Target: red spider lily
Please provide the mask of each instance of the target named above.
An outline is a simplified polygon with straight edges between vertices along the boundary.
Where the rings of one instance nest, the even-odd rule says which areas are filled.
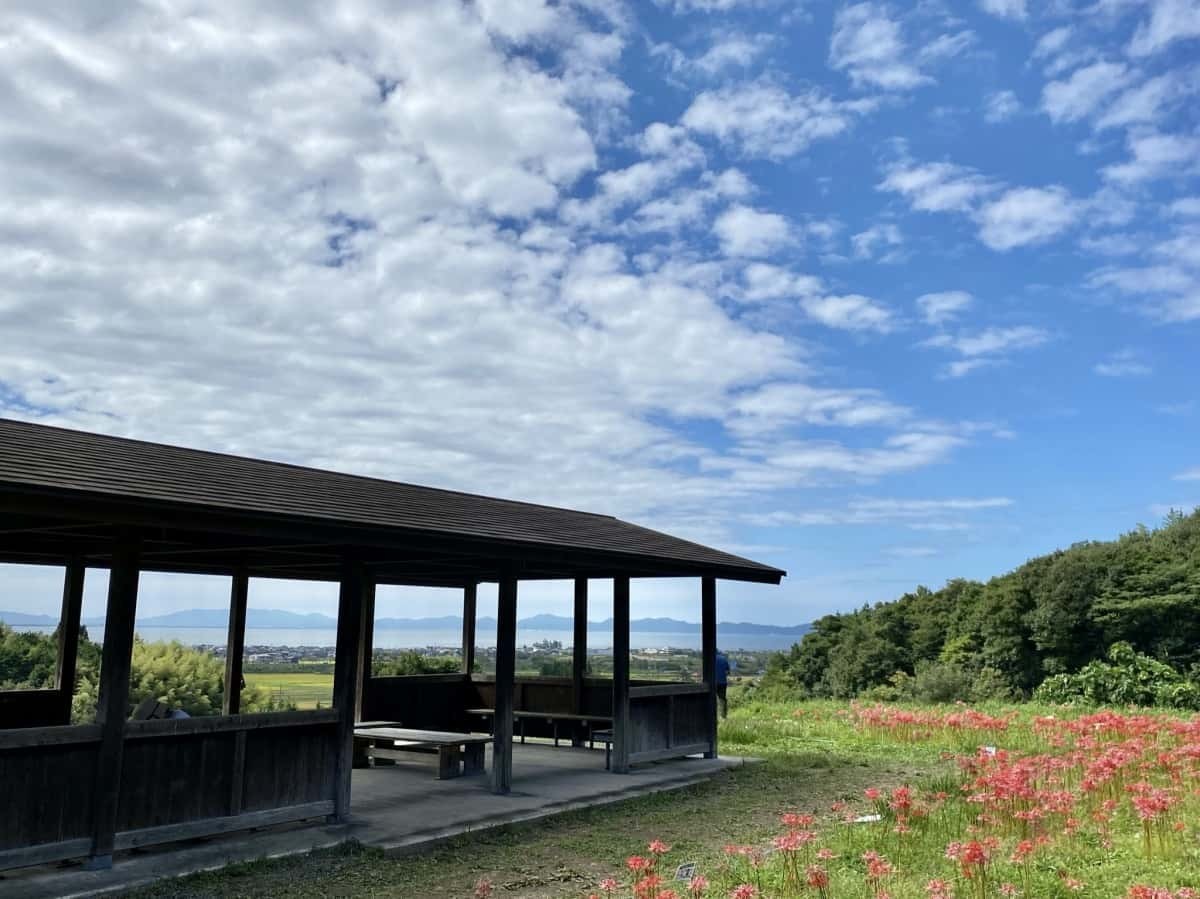
[[[808,814],[786,813],[780,818],[781,824],[790,829],[798,830],[810,828],[815,820],[815,816]]]
[[[707,878],[702,875],[697,875],[692,877],[688,884],[688,892],[693,896],[701,896],[709,887],[709,882]]]
[[[603,892],[610,893],[615,893],[619,888],[619,882],[613,878],[605,878],[599,882],[599,887]]]
[[[653,859],[635,855],[630,857],[626,861],[626,866],[630,871],[635,873],[652,870],[655,863]]]
[[[953,899],[954,890],[953,885],[943,880],[937,879],[929,881],[926,885],[926,891],[929,899]]]
[[[819,865],[813,864],[806,867],[805,878],[805,882],[808,887],[816,891],[818,896],[822,899],[827,899],[829,892],[830,879],[827,870]]]
[[[660,840],[657,839],[650,842],[648,846],[648,851],[654,855],[663,855],[670,851],[671,847]]]
[[[636,899],[659,899],[659,890],[663,883],[663,878],[656,873],[650,872],[633,884],[633,892]]]
[[[493,885],[491,881],[485,878],[481,878],[476,882],[473,894],[474,899],[488,899],[492,896],[493,890]]]
[[[730,899],[755,899],[759,896],[759,892],[757,888],[750,884],[743,883],[734,888],[729,894]]]

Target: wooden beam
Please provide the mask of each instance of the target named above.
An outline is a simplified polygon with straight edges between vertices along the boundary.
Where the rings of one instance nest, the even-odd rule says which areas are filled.
[[[493,793],[506,794],[511,790],[512,773],[514,692],[516,653],[517,581],[514,576],[506,575],[499,582],[498,603],[495,688],[492,786]]]
[[[249,577],[245,571],[239,571],[232,576],[230,609],[227,636],[225,674],[222,708],[222,715],[235,715],[240,713],[242,687],[246,621]]]
[[[702,581],[701,614],[703,683],[708,686],[707,723],[708,739],[711,745],[705,753],[705,758],[716,758],[718,753],[717,732],[718,724],[717,711],[716,657],[717,645],[716,579],[712,577],[703,577]]]
[[[463,659],[462,671],[469,675],[473,672],[475,662],[477,607],[477,601],[478,583],[472,582],[464,585],[463,610],[462,651]]]
[[[85,574],[85,565],[81,559],[73,559],[66,565],[58,635],[58,652],[55,687],[59,695],[59,706],[58,723],[65,725],[70,723],[76,675],[81,612]]]
[[[615,773],[628,773],[629,765],[631,728],[629,694],[630,640],[630,579],[624,575],[613,579],[613,740],[611,770]]]
[[[584,682],[587,666],[588,580],[584,578],[576,578],[574,582],[573,641],[572,675],[573,685],[573,711],[579,715],[583,710]]]
[[[123,832],[117,836],[116,845],[118,849],[130,849],[163,843],[265,827],[287,822],[330,815],[334,805],[331,801],[326,800],[257,811],[223,817],[208,818]]]
[[[351,780],[353,757],[353,731],[355,720],[355,693],[359,681],[360,649],[364,596],[368,588],[364,567],[358,560],[347,557],[343,562],[340,584],[333,692],[333,705],[338,714],[336,750],[334,810],[331,817],[335,823],[344,822],[348,816],[351,796]]]
[[[368,573],[364,586],[360,628],[359,655],[357,678],[355,686],[355,722],[364,720],[364,706],[368,683],[372,675],[373,655],[373,644],[375,620],[376,585]]]
[[[129,711],[130,676],[138,587],[140,538],[127,532],[118,538],[113,551],[107,599],[96,721],[101,730],[101,741],[97,752],[92,847],[88,866],[93,869],[105,869],[111,866],[119,803],[125,726]]]

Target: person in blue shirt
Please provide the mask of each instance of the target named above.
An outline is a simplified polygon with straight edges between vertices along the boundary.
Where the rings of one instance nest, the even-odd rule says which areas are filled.
[[[728,706],[727,699],[728,676],[733,666],[725,654],[717,649],[716,658],[716,674],[717,696],[721,717],[726,718]]]

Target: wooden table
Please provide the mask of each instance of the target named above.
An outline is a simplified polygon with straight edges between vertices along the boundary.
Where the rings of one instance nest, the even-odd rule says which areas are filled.
[[[369,761],[379,759],[393,761],[403,758],[404,752],[436,750],[438,756],[438,779],[447,779],[463,775],[478,774],[484,771],[485,746],[492,740],[491,736],[399,728],[378,722],[365,722],[355,727],[354,734],[356,757],[360,748],[364,751],[362,757]]]
[[[519,728],[520,743],[525,743],[525,720],[543,720],[552,725],[554,743],[556,747],[559,740],[558,725],[561,720],[587,726],[589,745],[594,746],[593,731],[592,724],[600,724],[611,728],[613,721],[612,716],[589,715],[518,710],[513,712],[513,717]],[[467,714],[484,718],[487,725],[494,717],[494,709],[486,708],[466,709]]]

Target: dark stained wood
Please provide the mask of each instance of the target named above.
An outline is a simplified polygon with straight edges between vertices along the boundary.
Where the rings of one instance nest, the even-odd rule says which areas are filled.
[[[234,736],[234,749],[230,783],[229,815],[241,815],[244,793],[245,757],[247,738],[247,731],[237,731]]]
[[[167,719],[127,722],[125,732],[126,740],[207,733],[218,733],[307,726],[338,723],[339,715],[336,709],[318,709],[281,712],[268,712],[244,714],[233,716],[217,716],[180,719]]]
[[[705,753],[705,758],[714,758],[718,755],[716,661],[717,641],[716,580],[712,577],[703,577],[702,582],[701,612],[702,678],[709,691],[707,710],[707,738],[710,745]]]
[[[40,729],[45,727],[62,726],[61,695],[60,691],[52,689],[36,689],[0,690],[0,729],[21,728]]]
[[[82,559],[72,559],[65,565],[64,586],[58,634],[58,655],[55,688],[59,694],[59,724],[66,725],[70,723],[72,705],[76,676],[79,634],[85,572],[85,567]]]
[[[225,675],[222,708],[222,715],[235,715],[240,713],[242,686],[246,620],[248,597],[249,577],[245,571],[239,571],[232,576],[230,610],[228,624]]]
[[[98,743],[101,736],[101,728],[97,725],[56,725],[54,726],[34,727],[0,731],[0,750],[41,746],[46,747],[82,743]],[[52,691],[41,691],[48,694]]]
[[[665,696],[694,695],[708,695],[709,689],[706,684],[683,683],[670,683],[668,684],[658,684],[631,686],[629,691],[630,699]]]
[[[336,791],[337,767],[340,744],[337,722],[330,724],[299,725],[285,728],[268,728],[246,731],[245,767],[243,779],[243,812],[262,811],[290,805],[334,799]]]
[[[615,773],[629,773],[629,755],[631,736],[629,685],[630,613],[630,579],[626,577],[614,578],[613,589],[613,716],[613,742],[611,770]]]
[[[110,573],[100,674],[96,722],[101,727],[101,740],[97,753],[95,772],[94,819],[91,865],[98,868],[110,867],[120,799],[125,722],[129,711],[128,704],[138,585],[140,540],[136,534],[124,534],[114,549]],[[130,790],[148,789],[150,785],[130,785]]]
[[[79,857],[88,853],[91,845],[91,838],[76,838],[76,839],[0,851],[0,870],[37,865]]]
[[[92,804],[95,791],[95,760],[99,738],[86,742],[64,742],[47,745],[13,746],[0,751],[0,810],[0,850],[20,849],[77,840],[87,841],[83,851],[71,854],[86,854],[92,846]],[[15,856],[8,861],[0,854],[0,867],[28,863]],[[59,732],[76,729],[60,727]]]
[[[573,685],[573,710],[577,713],[582,712],[584,699],[584,680],[587,668],[587,627],[588,605],[588,580],[584,578],[576,578],[574,582],[573,639],[572,673]]]
[[[506,574],[499,582],[498,601],[494,721],[492,791],[497,794],[510,793],[512,778],[513,725],[517,611],[518,588],[516,578]]]
[[[337,733],[334,819],[344,821],[349,813],[352,769],[353,765],[353,730],[356,713],[356,694],[359,681],[359,645],[362,629],[362,617],[365,595],[370,588],[363,565],[358,560],[348,557],[344,562],[340,585],[333,693],[333,707],[338,712]]]
[[[629,758],[630,764],[636,764],[705,753],[708,747],[708,743],[704,742],[655,750],[648,750],[630,754]]]
[[[470,569],[497,571],[497,559],[518,563],[523,577],[605,576],[603,572],[669,576],[716,574],[734,579],[778,583],[783,571],[606,516],[492,498],[0,419],[0,486],[5,514],[55,518],[55,523],[116,523],[153,529],[156,542],[178,530],[220,532],[223,545],[211,548],[214,564],[232,571],[239,557],[256,577],[260,560],[291,576],[304,576],[305,561],[279,558],[289,548],[284,535],[293,534],[295,548],[321,567],[325,579],[336,576],[336,546],[375,547],[385,551],[363,561],[386,568],[390,556],[404,563],[419,561],[425,548],[448,555],[432,564],[398,566],[423,580],[461,583]],[[65,558],[74,546],[82,555],[107,555],[104,539],[80,530],[6,534],[5,547]],[[203,557],[188,560],[189,540],[174,547],[148,546],[145,570],[169,570],[173,565],[204,571]],[[375,582],[389,582],[387,570],[379,570]],[[235,533],[252,539],[230,540]]]
[[[464,585],[462,617],[463,621],[462,644],[463,668],[464,673],[470,674],[474,670],[476,641],[477,599],[478,584],[474,582]]]
[[[328,800],[287,806],[234,816],[227,816],[128,831],[120,833],[115,840],[115,848],[121,850],[136,848],[156,844],[268,826],[291,821],[328,816],[333,812],[334,803]]]
[[[372,674],[373,658],[373,644],[375,621],[376,589],[375,584],[367,577],[363,591],[363,600],[360,618],[360,627],[358,657],[358,668],[356,673],[355,694],[355,721],[360,721],[364,719],[363,711],[366,689],[366,683]]]

